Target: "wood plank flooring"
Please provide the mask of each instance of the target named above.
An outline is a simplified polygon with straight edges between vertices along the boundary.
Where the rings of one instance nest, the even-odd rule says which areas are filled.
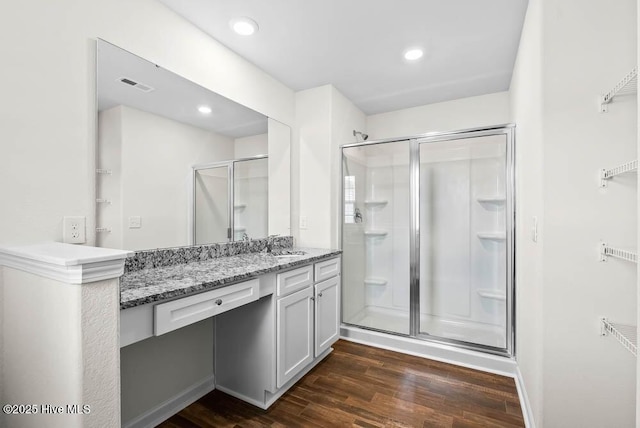
[[[245,403],[218,391],[213,391],[161,424],[162,428],[225,427],[479,427],[523,427],[524,424],[515,384],[513,379],[340,340],[334,346],[335,351],[295,385],[266,411]]]

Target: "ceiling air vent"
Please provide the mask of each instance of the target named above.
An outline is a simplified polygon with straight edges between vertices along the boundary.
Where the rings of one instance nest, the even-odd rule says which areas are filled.
[[[137,89],[144,92],[150,92],[154,90],[154,88],[131,79],[126,77],[122,77],[118,79],[121,83],[128,85]]]

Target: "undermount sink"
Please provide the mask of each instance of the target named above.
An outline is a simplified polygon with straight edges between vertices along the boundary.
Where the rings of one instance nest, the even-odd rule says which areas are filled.
[[[304,255],[307,253],[305,251],[297,250],[277,250],[279,251],[274,251],[270,253],[272,255],[279,258],[290,257],[294,257]]]

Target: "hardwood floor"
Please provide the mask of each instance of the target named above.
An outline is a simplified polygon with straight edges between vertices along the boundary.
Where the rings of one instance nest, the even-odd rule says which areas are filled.
[[[215,390],[161,424],[162,428],[189,427],[406,427],[524,427],[523,420],[515,384],[513,379],[340,340],[334,346],[335,351],[295,385],[266,411],[245,403]]]

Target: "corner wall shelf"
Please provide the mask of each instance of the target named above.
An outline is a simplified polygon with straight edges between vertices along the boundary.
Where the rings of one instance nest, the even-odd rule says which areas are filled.
[[[600,317],[601,325],[601,330],[600,334],[603,336],[610,334],[624,347],[628,350],[635,356],[637,356],[637,326],[632,326],[612,323],[605,317]]]
[[[502,301],[506,301],[506,295],[503,293],[496,291],[488,289],[478,289],[477,292],[480,297]]]
[[[112,175],[112,170],[106,169],[96,169],[96,173],[102,175]]]
[[[506,198],[503,196],[484,196],[480,197],[477,197],[477,201],[480,203],[501,204],[506,202]]]
[[[637,76],[638,72],[637,67],[635,67],[626,75],[610,90],[599,97],[598,104],[598,109],[600,113],[608,112],[608,104],[612,102],[617,95],[625,95],[637,93]]]
[[[387,231],[379,230],[368,230],[370,231],[365,231],[364,234],[367,237],[385,237],[388,233]]]
[[[387,284],[387,280],[380,278],[368,277],[370,278],[365,278],[364,281],[365,285],[372,285],[383,286]]]
[[[610,169],[602,169],[600,172],[600,187],[607,187],[608,181],[609,180],[618,175],[626,173],[637,172],[638,168],[638,160],[634,160]]]
[[[365,207],[370,208],[380,208],[386,206],[388,202],[387,200],[365,200],[364,203]]]
[[[506,234],[501,232],[480,232],[482,233],[477,233],[478,238],[483,239],[489,240],[502,241],[506,239]]]
[[[635,263],[638,263],[638,258],[637,253],[608,246],[604,242],[600,244],[600,261],[607,261],[607,257],[612,257]]]

